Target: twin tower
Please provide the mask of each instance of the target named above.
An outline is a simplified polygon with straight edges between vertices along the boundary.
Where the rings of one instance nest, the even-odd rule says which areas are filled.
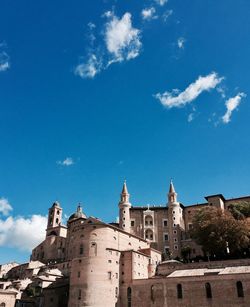
[[[131,223],[130,218],[130,210],[132,206],[129,199],[130,198],[130,194],[128,192],[127,186],[125,181],[123,185],[123,187],[122,191],[120,195],[121,196],[119,204],[119,227],[125,231],[130,233],[130,227]],[[178,216],[178,213],[181,213],[182,210],[177,210],[180,208],[180,204],[177,200],[177,194],[174,187],[172,180],[170,182],[169,192],[167,196],[168,196],[168,201],[167,205],[170,210],[169,214],[170,213],[175,213],[174,221],[176,224],[180,224],[180,220],[182,219],[182,216]]]

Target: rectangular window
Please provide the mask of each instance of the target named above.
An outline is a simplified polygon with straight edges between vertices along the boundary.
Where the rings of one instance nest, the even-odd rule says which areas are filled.
[[[80,271],[78,271],[78,278],[80,278]]]
[[[169,239],[169,238],[168,234],[164,234],[164,241],[168,241]]]
[[[131,220],[131,227],[134,227],[135,225],[135,221],[133,220]]]
[[[108,272],[108,279],[111,280],[112,276],[112,272]]]
[[[168,221],[167,220],[163,220],[163,227],[167,227],[168,225]]]
[[[164,250],[165,254],[169,254],[169,247],[165,246],[167,247],[164,247]]]
[[[78,300],[81,300],[81,289],[79,289],[78,292]]]
[[[191,224],[188,224],[188,228],[190,231],[193,227],[193,224],[189,223]]]

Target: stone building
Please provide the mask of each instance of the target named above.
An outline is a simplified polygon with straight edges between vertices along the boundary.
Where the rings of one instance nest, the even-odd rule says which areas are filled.
[[[119,203],[119,223],[105,223],[97,218],[87,217],[80,206],[69,218],[66,226],[62,225],[62,209],[59,203],[55,202],[49,210],[46,236],[43,242],[33,249],[30,262],[13,268],[7,274],[13,288],[16,281],[12,279],[25,279],[29,281],[28,290],[19,299],[16,306],[28,306],[31,302],[27,294],[32,290],[34,295],[32,302],[33,306],[46,307],[78,307],[87,306],[98,307],[181,306],[185,307],[226,306],[234,307],[239,306],[246,307],[250,299],[250,261],[228,262],[222,262],[212,265],[208,263],[183,264],[174,260],[162,261],[162,256],[169,255],[173,258],[180,257],[182,248],[188,245],[192,249],[191,258],[202,254],[201,248],[194,243],[188,234],[192,226],[192,218],[197,209],[207,206],[215,206],[227,211],[228,204],[244,201],[250,201],[250,197],[226,199],[220,194],[205,197],[206,202],[189,206],[185,206],[178,201],[177,194],[171,180],[167,197],[166,204],[157,206],[145,206],[141,207],[132,205],[126,182],[123,186]],[[223,305],[223,300],[228,303]],[[15,307],[9,305],[5,307]]]

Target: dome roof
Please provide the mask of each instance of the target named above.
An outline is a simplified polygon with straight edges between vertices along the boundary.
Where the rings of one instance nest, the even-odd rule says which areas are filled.
[[[69,221],[75,219],[82,218],[86,219],[87,218],[85,214],[83,213],[82,208],[79,204],[76,211],[76,212],[72,214],[69,218]]]

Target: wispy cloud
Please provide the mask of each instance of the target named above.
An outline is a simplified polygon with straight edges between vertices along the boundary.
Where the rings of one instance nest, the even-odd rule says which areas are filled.
[[[158,17],[159,16],[155,15],[156,11],[154,7],[151,7],[143,9],[141,13],[143,21],[144,20],[145,20],[149,21],[153,19],[157,19]]]
[[[97,57],[95,54],[90,54],[88,59],[86,63],[81,63],[78,65],[76,67],[74,71],[76,75],[80,76],[82,78],[93,78],[101,71],[103,66],[102,59]]]
[[[194,113],[190,113],[188,116],[188,117],[187,121],[190,122],[194,120]]]
[[[5,42],[1,43],[0,44],[0,72],[3,72],[9,69],[10,67],[10,58],[9,56],[5,50],[7,46]]]
[[[26,251],[30,251],[37,245],[45,238],[45,232],[47,221],[47,217],[39,215],[33,215],[27,218],[23,217],[13,217],[11,216],[4,220],[0,218],[0,246],[5,246],[17,248],[17,249]]]
[[[91,44],[91,48],[88,52],[88,56],[86,61],[81,61],[74,69],[75,74],[83,78],[94,78],[97,74],[106,69],[112,64],[118,62],[128,61],[137,57],[140,53],[142,44],[140,40],[141,31],[132,25],[132,16],[128,11],[120,18],[115,15],[113,11],[108,11],[103,14],[103,18],[107,18],[107,22],[103,26],[101,41],[95,49],[92,45],[96,38],[92,32],[89,39]],[[95,29],[95,25],[89,22],[88,26],[91,31]]]
[[[232,113],[239,105],[241,103],[241,99],[244,97],[246,97],[246,94],[242,92],[240,92],[234,97],[229,98],[225,103],[226,109],[227,109],[226,112],[222,118],[223,123],[225,123],[225,124],[229,123],[231,119]]]
[[[9,202],[6,198],[0,198],[0,213],[6,216],[7,214],[8,216],[9,212],[13,210],[13,209]]]
[[[185,38],[181,37],[179,39],[178,37],[177,44],[179,49],[184,49],[184,45],[186,41]]]
[[[155,1],[158,5],[163,6],[169,1],[167,0],[155,0]]]
[[[172,14],[173,14],[173,10],[167,10],[167,12],[166,10],[162,16],[163,21],[166,22],[167,22],[167,21]]]
[[[206,76],[199,76],[197,80],[189,85],[182,93],[178,89],[174,89],[170,92],[158,93],[154,96],[160,101],[162,105],[168,108],[178,107],[182,107],[196,99],[202,92],[206,91],[210,91],[210,90],[215,88],[223,79],[223,77],[219,77],[217,73],[213,72]]]
[[[114,62],[119,61],[119,62],[132,59],[138,56],[140,52],[141,47],[140,36],[140,30],[133,27],[132,24],[132,15],[127,12],[120,19],[113,14],[109,17],[109,21],[106,23],[105,38],[106,47],[108,51],[112,56],[112,60],[109,62]]]
[[[63,166],[70,166],[74,164],[75,163],[73,159],[74,158],[68,157],[66,158],[62,161],[57,161],[57,164]]]

